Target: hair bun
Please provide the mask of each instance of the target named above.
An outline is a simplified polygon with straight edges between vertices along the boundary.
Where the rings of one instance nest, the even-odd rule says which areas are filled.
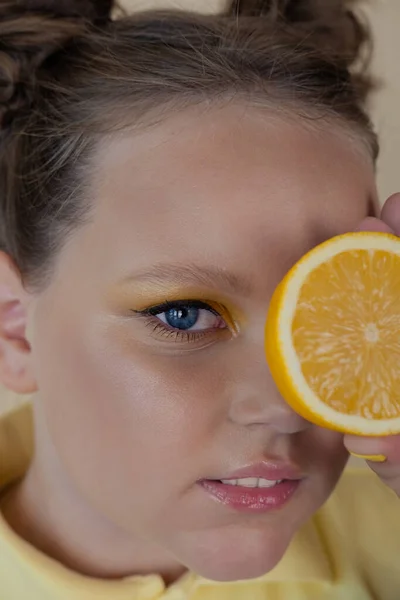
[[[6,131],[17,117],[28,114],[29,110],[33,105],[38,84],[38,71],[49,57],[65,48],[87,30],[88,25],[108,20],[113,2],[109,0],[0,0],[0,131]]]
[[[231,9],[231,14],[238,16],[265,17],[273,24],[284,26],[303,39],[307,43],[321,50],[329,51],[335,56],[343,59],[349,66],[358,59],[363,45],[369,38],[368,32],[351,8],[357,0],[234,0]]]

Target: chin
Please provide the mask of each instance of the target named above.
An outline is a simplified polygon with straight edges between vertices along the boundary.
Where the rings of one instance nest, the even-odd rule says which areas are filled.
[[[284,555],[293,536],[283,531],[266,531],[261,528],[245,531],[241,528],[233,528],[227,531],[212,532],[197,534],[195,543],[190,548],[186,548],[185,557],[182,561],[189,569],[202,577],[215,581],[226,582],[258,578],[268,573],[278,564]]]
[[[197,570],[193,569],[197,574],[206,579],[221,582],[232,582],[242,580],[249,580],[258,578],[270,572],[280,561],[283,556],[273,558],[256,556],[249,557],[245,556],[236,557],[232,560],[228,560],[211,563],[202,563]]]

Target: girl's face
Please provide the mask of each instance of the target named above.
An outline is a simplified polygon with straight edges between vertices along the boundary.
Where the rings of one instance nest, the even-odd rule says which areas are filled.
[[[32,355],[39,393],[36,410],[44,417],[41,434],[64,469],[65,479],[97,518],[106,520],[133,540],[212,579],[229,580],[260,576],[278,563],[296,530],[317,510],[333,490],[347,459],[341,435],[307,424],[284,403],[271,379],[264,355],[264,324],[271,295],[284,274],[304,253],[330,236],[348,231],[367,215],[375,199],[373,168],[361,145],[333,126],[311,128],[248,108],[232,106],[218,110],[188,110],[148,130],[108,141],[99,154],[91,184],[92,219],[74,233],[60,253],[52,282],[46,290],[32,299],[29,309]],[[249,496],[212,484],[209,490],[203,481],[229,479],[244,467],[251,467],[250,475],[278,479],[286,476],[301,480],[259,493],[260,502],[242,504]],[[214,493],[223,489],[219,500]]]

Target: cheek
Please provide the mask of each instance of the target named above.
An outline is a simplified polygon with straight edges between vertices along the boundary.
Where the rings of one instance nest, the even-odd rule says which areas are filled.
[[[337,432],[332,431],[315,426],[313,426],[304,445],[303,450],[306,455],[306,462],[309,466],[310,472],[313,474],[313,478],[317,484],[324,499],[331,493],[339,478],[347,461],[348,455],[343,443],[343,435]]]
[[[343,443],[344,434],[313,425],[312,438],[312,443],[319,449],[318,453],[322,461],[331,464],[341,463],[346,457],[347,453]]]
[[[131,509],[155,511],[166,500],[192,485],[200,477],[204,476],[205,452],[224,415],[224,408],[214,400],[222,395],[220,388],[222,384],[221,370],[213,372],[207,369],[210,360],[199,365],[197,359],[184,359],[151,355],[133,343],[127,333],[123,334],[124,343],[106,330],[96,329],[91,333],[87,326],[67,323],[64,318],[63,325],[43,328],[40,343],[36,348],[39,389],[53,443],[62,462],[77,486],[95,503],[101,495],[103,504],[102,509],[123,516],[125,508],[115,504],[117,498],[123,498],[126,505],[126,519]]]

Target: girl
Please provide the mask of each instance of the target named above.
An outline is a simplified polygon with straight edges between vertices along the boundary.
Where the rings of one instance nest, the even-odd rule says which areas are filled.
[[[355,451],[388,455],[388,461],[377,467],[387,487],[367,471],[347,472],[338,484],[348,456],[342,435],[306,423],[281,400],[268,372],[263,349],[264,320],[272,292],[289,267],[318,242],[356,227],[395,227],[395,200],[386,207],[387,224],[363,219],[376,213],[377,197],[374,175],[377,141],[364,108],[371,81],[356,68],[368,37],[356,16],[339,1],[296,0],[235,1],[223,15],[204,17],[178,12],[150,13],[110,20],[111,1],[0,1],[1,244],[0,267],[0,379],[11,391],[33,395],[33,410],[27,407],[3,420],[1,434],[0,598],[6,600],[301,599],[396,599],[399,591],[400,509],[396,496],[396,439],[383,441],[345,440]]]

